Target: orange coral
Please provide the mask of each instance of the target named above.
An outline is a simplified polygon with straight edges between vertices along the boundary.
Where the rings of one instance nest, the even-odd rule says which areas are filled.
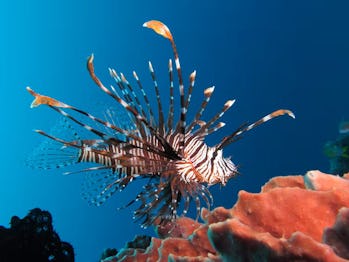
[[[322,173],[318,171],[310,171],[304,176],[297,176],[277,177],[270,180],[262,189],[261,193],[256,194],[240,191],[238,201],[233,208],[227,209],[220,207],[210,212],[204,208],[201,215],[205,223],[200,224],[188,218],[179,218],[174,225],[169,225],[173,230],[166,228],[159,228],[162,239],[153,238],[150,246],[144,250],[123,250],[110,261],[145,261],[149,260],[166,261],[170,258],[174,261],[203,261],[207,259],[211,261],[288,261],[292,260],[303,261],[346,261],[349,257],[349,249],[348,245],[349,235],[349,183],[348,176],[340,177]]]

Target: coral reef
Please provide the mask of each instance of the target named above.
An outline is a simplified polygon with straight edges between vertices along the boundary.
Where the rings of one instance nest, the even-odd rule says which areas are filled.
[[[248,261],[346,261],[349,257],[349,174],[340,177],[322,173],[318,171],[310,171],[304,176],[273,177],[267,184],[263,186],[261,192],[256,194],[240,191],[237,203],[230,209],[219,207],[211,211],[203,209],[200,215],[205,223],[199,223],[189,218],[182,217],[170,224],[156,228],[159,238],[152,238],[148,247],[136,248],[124,248],[115,256],[109,258],[103,261]]]
[[[74,262],[74,253],[73,248],[69,243],[61,241],[58,235],[54,230],[52,224],[52,215],[47,211],[43,211],[38,208],[35,208],[29,212],[29,214],[22,219],[16,216],[13,216],[10,223],[12,227],[6,228],[0,225],[0,261],[28,261],[45,262],[49,261],[54,262]]]

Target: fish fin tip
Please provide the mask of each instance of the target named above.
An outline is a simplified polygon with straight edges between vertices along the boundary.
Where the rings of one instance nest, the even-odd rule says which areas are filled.
[[[144,27],[152,29],[158,34],[170,40],[171,41],[173,41],[173,38],[171,33],[169,29],[165,24],[160,21],[156,20],[151,20],[144,23],[143,26]]]
[[[87,61],[88,64],[92,64],[94,59],[94,53],[90,53],[92,54],[88,56]]]
[[[38,101],[37,97],[36,96],[35,98],[31,104],[30,103],[30,108],[34,108],[39,106],[40,104]]]
[[[41,96],[32,89],[28,86],[27,85],[26,89],[30,94],[34,96],[34,99],[30,106],[30,108],[37,107],[38,105],[38,103],[37,98]]]
[[[36,94],[35,91],[28,86],[27,85],[26,89],[29,93],[33,95]]]
[[[288,110],[286,110],[286,112],[291,118],[295,119],[296,118],[294,113],[292,111]]]

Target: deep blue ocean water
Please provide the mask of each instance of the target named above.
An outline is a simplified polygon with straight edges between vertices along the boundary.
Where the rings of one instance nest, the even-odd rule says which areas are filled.
[[[169,42],[142,26],[143,22],[153,19],[161,20],[169,26],[175,38],[181,59],[182,70],[186,79],[193,70],[198,70],[193,105],[201,103],[203,89],[212,85],[217,86],[205,116],[212,116],[227,99],[238,99],[233,107],[224,117],[227,126],[206,140],[211,145],[243,123],[253,121],[278,108],[289,108],[297,115],[295,120],[285,117],[274,120],[246,134],[242,139],[225,149],[225,156],[231,155],[234,162],[239,165],[241,175],[222,188],[218,186],[212,188],[216,206],[232,207],[239,190],[257,192],[266,181],[274,176],[304,173],[312,169],[329,170],[329,164],[322,151],[325,142],[336,138],[338,125],[341,120],[349,118],[348,106],[349,92],[349,3],[345,1],[218,1],[84,1],[16,1],[0,2],[0,47],[1,129],[0,224],[7,226],[12,215],[25,216],[30,208],[38,207],[49,210],[53,216],[55,228],[62,240],[72,243],[75,248],[77,261],[96,261],[105,247],[120,248],[136,234],[154,234],[152,229],[145,230],[131,220],[133,207],[117,212],[116,208],[136,196],[138,184],[121,194],[117,194],[102,207],[90,207],[81,197],[80,185],[83,180],[83,173],[64,177],[61,170],[42,172],[25,167],[25,160],[42,139],[33,129],[49,130],[60,116],[45,107],[29,109],[32,98],[24,88],[29,85],[39,93],[46,94],[81,108],[90,108],[109,99],[94,85],[87,72],[85,63],[88,56],[94,52],[96,72],[106,84],[112,83],[106,68],[112,67],[130,77],[133,69],[151,84],[146,62],[151,59],[157,72],[158,81],[165,98],[168,91],[167,62],[172,55]]]

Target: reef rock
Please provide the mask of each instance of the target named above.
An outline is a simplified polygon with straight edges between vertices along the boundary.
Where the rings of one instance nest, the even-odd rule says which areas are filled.
[[[0,261],[8,261],[15,262],[19,261],[52,262],[74,262],[74,251],[72,246],[67,242],[63,242],[54,229],[52,223],[52,215],[47,211],[42,210],[38,208],[34,208],[22,219],[16,216],[13,216],[10,221],[11,227],[7,228],[0,226]]]
[[[262,187],[261,192],[256,194],[240,190],[238,202],[230,209],[219,207],[210,212],[206,209],[202,209],[201,216],[205,223],[199,223],[189,218],[182,217],[164,227],[157,227],[158,238],[152,238],[148,248],[124,248],[115,256],[103,261],[332,261],[348,261],[349,257],[349,184],[348,175],[340,177],[322,173],[318,171],[310,171],[304,176],[297,176],[275,177]]]

